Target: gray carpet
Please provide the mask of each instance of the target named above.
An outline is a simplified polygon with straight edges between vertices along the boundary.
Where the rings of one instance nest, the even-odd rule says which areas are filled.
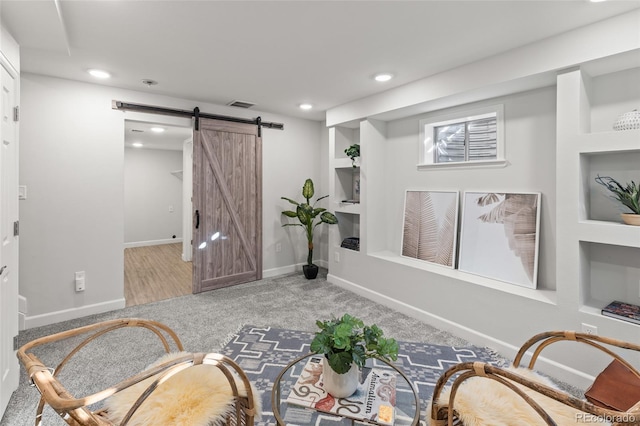
[[[108,319],[131,317],[147,318],[165,323],[179,335],[187,351],[195,352],[219,351],[243,325],[250,324],[309,331],[316,331],[315,320],[339,316],[346,312],[381,327],[387,335],[403,341],[428,343],[451,346],[468,346],[468,342],[350,292],[326,282],[326,270],[321,270],[318,279],[308,281],[299,273],[285,275],[196,295],[192,295],[123,309],[23,331],[18,335],[20,345],[39,337]],[[120,330],[102,341],[86,354],[79,354],[77,361],[67,366],[61,378],[73,395],[83,396],[108,386],[139,371],[161,353],[157,345],[140,348],[140,336],[130,330]],[[39,396],[36,389],[29,386],[25,373],[22,369],[20,385],[13,395],[0,426],[32,425]],[[47,364],[55,365],[68,346],[51,345],[45,352],[37,351],[37,355]],[[44,424],[51,425],[66,424],[50,409],[45,414]],[[79,374],[68,374],[75,369],[79,370]]]

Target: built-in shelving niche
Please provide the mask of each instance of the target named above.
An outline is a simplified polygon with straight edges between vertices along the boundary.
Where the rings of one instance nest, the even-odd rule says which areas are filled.
[[[584,209],[581,219],[621,223],[620,213],[631,213],[624,209],[618,201],[612,199],[611,194],[606,188],[596,183],[595,179],[597,175],[604,176],[609,176],[615,179],[623,185],[633,180],[637,183],[640,179],[640,150],[635,151],[625,151],[602,153],[581,154],[581,166],[583,179],[584,197]]]
[[[615,300],[640,305],[640,265],[638,261],[640,257],[640,248],[580,241],[580,252],[582,269],[581,273],[582,291],[582,304],[598,312],[603,307]]]

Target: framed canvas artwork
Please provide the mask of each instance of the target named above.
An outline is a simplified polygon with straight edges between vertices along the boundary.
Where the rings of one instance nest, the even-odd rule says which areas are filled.
[[[537,280],[541,193],[506,193],[464,192],[464,198],[460,244],[459,270],[470,273],[530,288],[536,288]]]
[[[405,196],[402,248],[402,255],[453,268],[455,267],[459,197],[459,191],[430,191],[408,190]]]

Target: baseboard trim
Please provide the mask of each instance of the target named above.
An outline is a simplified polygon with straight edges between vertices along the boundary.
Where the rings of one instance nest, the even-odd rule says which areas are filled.
[[[173,238],[169,239],[153,240],[148,241],[144,241],[132,242],[124,243],[124,248],[142,247],[149,246],[169,244],[178,243],[182,243],[183,239],[181,238]]]
[[[307,263],[302,263],[298,264],[290,265],[274,268],[263,270],[263,278],[269,278],[280,275],[296,272],[302,272],[303,266]],[[324,260],[318,260],[314,262],[318,267],[324,268],[328,268],[328,262]]]
[[[269,278],[280,275],[296,272],[298,270],[298,265],[290,265],[286,266],[274,268],[263,270],[263,278]]]
[[[115,310],[123,309],[126,304],[124,298],[80,307],[31,316],[25,316],[24,323],[25,329],[28,329],[83,317],[90,315],[98,314]]]
[[[331,274],[327,274],[327,281],[340,287],[344,288],[362,296],[440,329],[449,332],[474,344],[491,348],[505,357],[512,360],[517,352],[519,347],[444,318],[430,313],[381,293],[377,292]],[[536,369],[550,376],[581,389],[585,389],[594,381],[594,377],[548,358],[540,356],[536,364]],[[531,336],[523,336],[523,341]]]
[[[19,329],[20,331],[25,329],[25,322],[27,310],[27,300],[24,296],[18,295],[18,317],[19,325],[18,323]]]

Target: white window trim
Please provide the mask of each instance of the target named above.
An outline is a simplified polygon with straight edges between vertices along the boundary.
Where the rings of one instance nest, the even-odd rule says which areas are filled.
[[[494,105],[465,110],[428,118],[420,120],[419,158],[419,162],[417,166],[417,170],[424,170],[442,168],[471,168],[494,167],[502,167],[506,166],[507,162],[505,155],[504,114],[504,108],[503,104]],[[496,144],[497,152],[496,159],[489,160],[469,161],[438,163],[433,163],[433,130],[435,127],[489,117],[496,114]]]

